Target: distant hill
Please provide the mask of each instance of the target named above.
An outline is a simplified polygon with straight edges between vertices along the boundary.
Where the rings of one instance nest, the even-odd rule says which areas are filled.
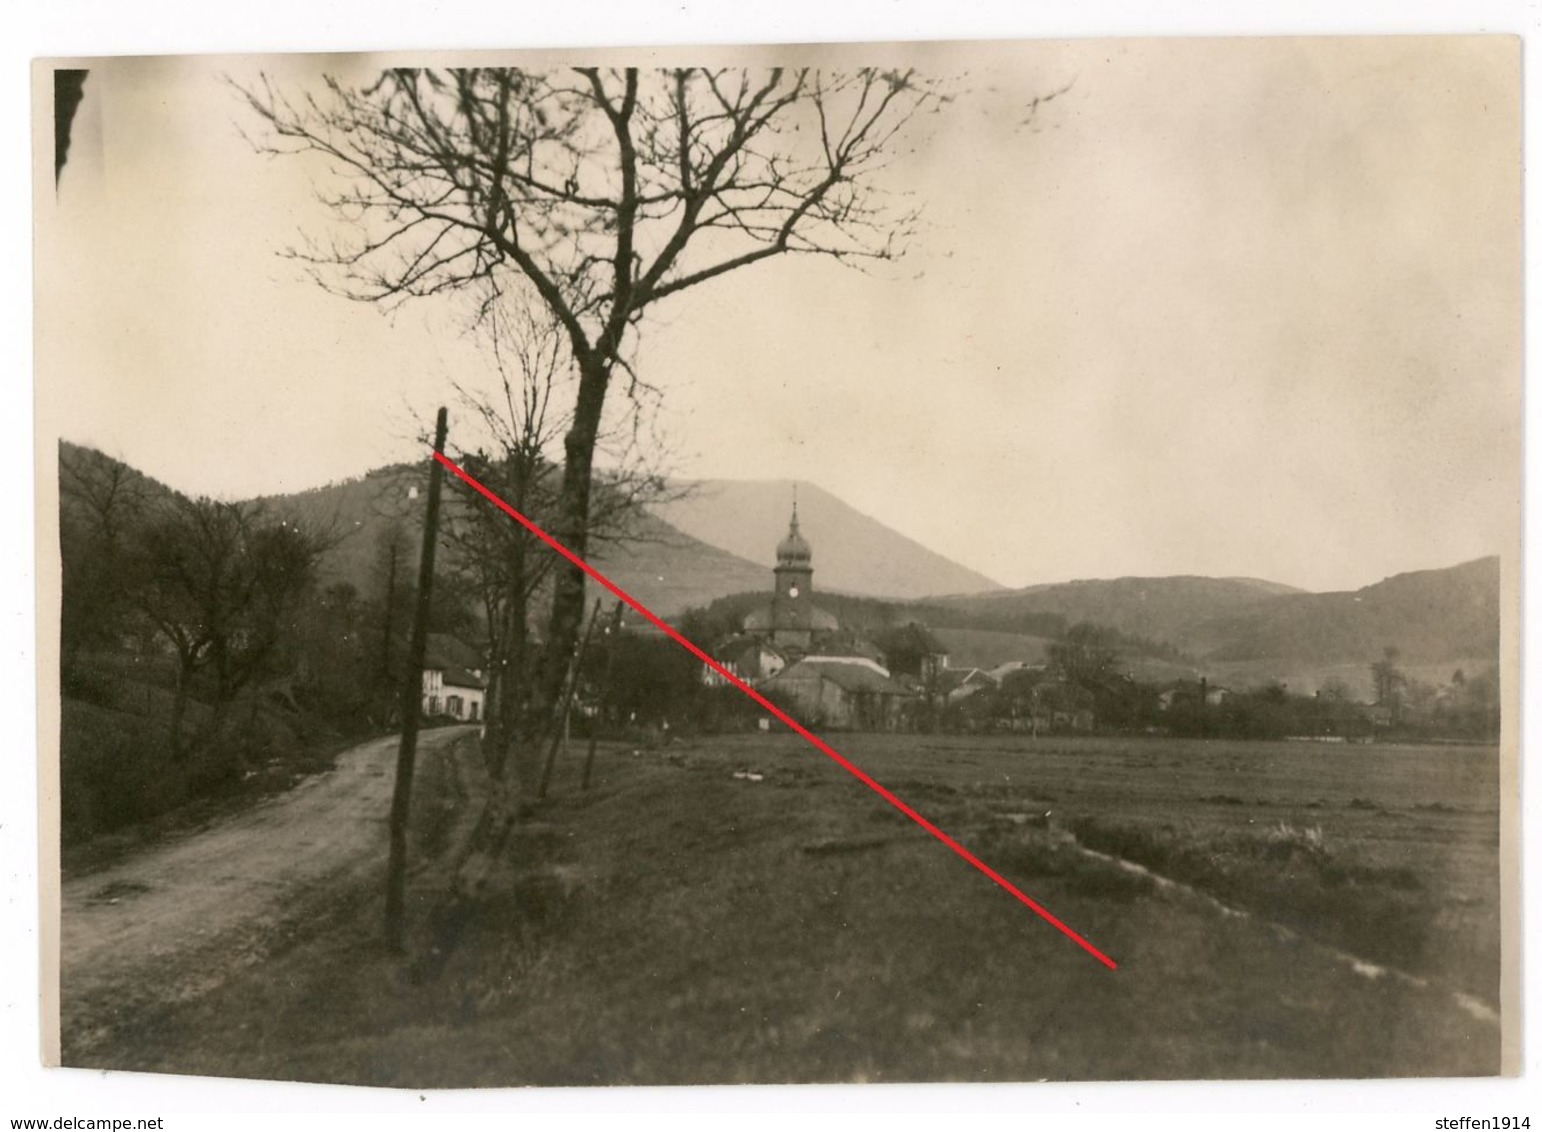
[[[634,522],[632,541],[603,547],[589,555],[592,563],[620,586],[659,614],[670,616],[729,594],[752,589],[770,589],[770,571],[684,534],[656,516],[644,514]],[[324,581],[348,580],[364,593],[370,590],[380,534],[394,521],[404,523],[411,536],[411,561],[416,560],[427,470],[410,466],[392,466],[373,471],[362,477],[288,496],[264,498],[264,503],[336,530],[342,538],[322,565]],[[456,483],[446,483],[445,491],[464,490]]]
[[[1358,687],[1368,683],[1367,668],[1388,646],[1398,649],[1400,666],[1411,673],[1448,675],[1452,666],[1476,667],[1497,662],[1499,642],[1499,559],[1490,557],[1449,568],[1401,574],[1350,593],[1309,593],[1257,579],[1182,577],[1078,581],[999,593],[938,599],[932,603],[950,615],[967,615],[973,624],[993,618],[1004,623],[1027,614],[1056,614],[1069,622],[1092,621],[1135,637],[1172,644],[1194,659],[1194,668],[1245,687],[1278,680],[1303,689],[1318,687],[1330,676]]]
[[[818,588],[888,598],[919,598],[937,594],[959,594],[1001,590],[1000,584],[941,555],[904,536],[807,481],[796,482],[801,531],[812,545]],[[655,513],[675,528],[696,539],[763,566],[766,572],[775,564],[775,546],[785,534],[793,497],[793,481],[702,480],[678,485],[692,489],[684,498],[655,507]]]
[[[347,581],[363,593],[371,593],[378,545],[383,530],[396,521],[411,532],[410,562],[416,563],[419,545],[426,469],[405,465],[393,465],[376,469],[360,477],[289,495],[262,497],[258,502],[333,533],[336,543],[321,562],[320,571],[323,583]]]
[[[763,517],[764,532],[770,543],[762,566],[682,532],[657,515],[644,514],[633,523],[633,541],[602,547],[590,556],[595,565],[635,597],[666,617],[735,593],[765,594],[771,590],[771,552],[785,530],[785,516],[780,509]],[[332,533],[336,541],[319,566],[322,583],[349,582],[363,594],[373,592],[381,537],[394,522],[402,525],[410,542],[409,561],[416,563],[427,477],[425,466],[392,465],[370,471],[362,476],[296,493],[263,497],[254,501]],[[87,456],[115,465],[119,462],[89,449],[64,442],[60,454],[78,460]],[[149,494],[176,494],[171,490],[128,467],[129,474]],[[445,491],[463,490],[448,482]]]
[[[1255,579],[1179,576],[1150,578],[1128,577],[1111,580],[1086,580],[1034,586],[1003,592],[937,599],[935,604],[981,617],[1005,620],[1031,613],[1059,615],[1068,623],[1091,621],[1111,627],[1127,635],[1168,642],[1192,652],[1190,635],[1194,626],[1207,618],[1242,615],[1282,596],[1302,593],[1287,586]]]
[[[1202,671],[1244,686],[1280,679],[1295,687],[1315,686],[1330,675],[1360,683],[1362,671],[1389,646],[1398,649],[1403,668],[1438,673],[1451,666],[1476,667],[1498,660],[1500,562],[1493,556],[1446,569],[1401,574],[1353,592],[1312,594],[1260,579],[1187,576],[1076,581],[1011,590],[927,550],[812,485],[799,483],[799,510],[803,529],[813,546],[817,600],[848,625],[867,633],[914,619],[952,635],[956,663],[989,667],[1008,660],[1038,661],[1048,640],[1078,620],[1096,622],[1131,638],[1122,655],[1143,679],[1167,679]],[[790,511],[791,483],[783,481],[707,481],[689,498],[662,506],[638,520],[634,542],[602,548],[592,556],[599,568],[665,617],[708,605],[732,624],[771,591],[774,552]],[[394,521],[403,524],[415,559],[426,470],[401,465],[379,469],[359,478],[262,502],[336,532],[338,540],[322,564],[323,582],[349,580],[363,593],[373,592],[380,537]],[[171,493],[170,489],[134,472],[145,494]],[[66,443],[60,455],[116,461]]]
[[[669,617],[727,595],[752,590],[768,593],[771,587],[770,570],[680,532],[655,515],[643,516],[636,524],[637,540],[606,547],[591,556],[591,563],[658,615]],[[594,596],[604,596],[609,605],[611,596],[593,585]]]
[[[1378,658],[1386,646],[1396,647],[1404,664],[1429,664],[1474,657],[1498,658],[1501,617],[1499,607],[1500,565],[1498,557],[1488,557],[1449,568],[1400,574],[1353,592],[1283,595],[1248,611],[1209,618],[1190,628],[1191,638],[1211,642],[1208,654],[1218,660],[1239,661],[1274,658],[1320,662],[1363,661]]]

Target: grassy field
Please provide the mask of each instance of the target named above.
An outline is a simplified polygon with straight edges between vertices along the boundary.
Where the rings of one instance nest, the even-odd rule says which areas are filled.
[[[89,1064],[163,1071],[424,1087],[742,1082],[1328,1077],[1487,1074],[1498,1070],[1498,757],[1494,748],[1399,748],[1129,740],[1040,740],[841,735],[834,744],[1120,962],[1112,973],[791,735],[710,738],[651,750],[602,746],[596,789],[580,794],[573,765],[560,769],[553,799],[517,838],[514,869],[474,907],[436,905],[433,861],[418,874],[414,954],[403,961],[373,942],[378,908],[362,897],[255,971],[234,977],[201,1000],[143,1016]]]

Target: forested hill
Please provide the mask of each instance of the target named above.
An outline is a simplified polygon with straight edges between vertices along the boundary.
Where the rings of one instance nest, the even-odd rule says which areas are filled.
[[[1128,577],[1110,580],[1083,580],[1035,586],[1006,592],[935,599],[937,605],[1008,624],[1029,615],[1056,614],[1068,623],[1088,621],[1104,624],[1130,636],[1167,641],[1187,649],[1191,644],[1191,628],[1209,617],[1242,615],[1281,596],[1301,593],[1286,586],[1258,579],[1175,577]]]
[[[425,497],[426,469],[399,465],[374,470],[363,477],[287,496],[265,498],[262,502],[338,532],[339,539],[321,566],[324,581],[348,581],[364,594],[372,591],[384,543],[394,536],[408,538],[415,563]],[[594,565],[623,588],[662,615],[669,616],[735,592],[770,587],[770,571],[682,533],[652,514],[642,514],[631,521],[628,541],[601,546],[589,555]],[[465,492],[465,488],[453,480],[445,483],[446,493]]]
[[[1058,614],[1069,622],[1094,621],[1132,636],[1169,642],[1191,656],[1218,661],[1273,660],[1316,663],[1370,662],[1391,646],[1410,664],[1498,657],[1500,559],[1489,557],[1451,567],[1400,574],[1352,592],[1308,593],[1262,580],[1191,577],[1127,578],[1037,586],[1008,593],[937,599],[937,606],[995,619],[1005,626],[1025,617]]]
[[[1188,636],[1197,645],[1210,645],[1205,651],[1220,660],[1249,660],[1261,658],[1310,659],[1316,661],[1358,661],[1376,657],[1387,647],[1396,648],[1406,663],[1436,663],[1466,657],[1498,657],[1500,629],[1500,560],[1489,556],[1449,568],[1400,574],[1352,592],[1284,595],[1241,615],[1212,617],[1195,625]]]

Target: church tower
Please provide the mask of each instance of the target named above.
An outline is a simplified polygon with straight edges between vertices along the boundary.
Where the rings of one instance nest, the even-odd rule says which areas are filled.
[[[812,555],[810,546],[800,533],[796,499],[795,495],[788,534],[777,546],[777,564],[774,570],[776,599],[795,601],[800,599],[807,600],[812,591]]]
[[[787,534],[777,545],[777,561],[774,570],[774,590],[770,602],[750,612],[742,623],[745,632],[768,642],[778,648],[807,651],[839,628],[838,618],[813,604],[812,583],[813,571],[811,546],[801,533],[794,488],[793,510]]]

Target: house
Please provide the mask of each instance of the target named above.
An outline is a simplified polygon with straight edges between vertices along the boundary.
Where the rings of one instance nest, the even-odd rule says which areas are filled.
[[[422,682],[422,713],[427,718],[449,717],[464,722],[478,722],[484,717],[487,683],[484,670],[484,661],[478,651],[452,635],[430,633],[427,638]]]
[[[740,634],[714,649],[714,659],[735,676],[753,685],[774,676],[787,666],[788,660],[786,653],[761,637]],[[703,667],[703,682],[711,686],[720,686],[728,683],[721,674],[711,667]]]
[[[939,682],[939,690],[944,693],[948,705],[956,704],[988,688],[995,688],[999,682],[989,673],[979,667],[965,669],[947,669],[941,672]]]
[[[1034,685],[1030,702],[1030,725],[1034,734],[1057,732],[1087,733],[1094,730],[1096,723],[1096,698],[1088,689],[1068,681],[1050,680]]]
[[[1158,696],[1157,702],[1160,711],[1169,711],[1177,707],[1197,707],[1203,699],[1204,706],[1213,707],[1221,705],[1234,696],[1232,690],[1223,686],[1213,685],[1202,679],[1198,681],[1180,679],[1169,684]]]
[[[1024,660],[1013,660],[1001,664],[989,670],[989,675],[1000,684],[1004,684],[1010,676],[1015,679],[1019,678],[1016,674],[1025,673],[1034,678],[1042,677],[1048,670],[1048,665],[1044,663]]]
[[[891,677],[885,669],[869,659],[858,657],[808,657],[791,665],[761,685],[763,692],[781,701],[793,714],[809,725],[845,729],[892,731],[904,726],[908,709],[918,698],[916,691]]]
[[[838,628],[833,631],[822,634],[814,645],[806,651],[806,659],[820,659],[835,658],[858,659],[869,661],[883,670],[886,675],[892,675],[887,656],[876,644],[852,630]]]

